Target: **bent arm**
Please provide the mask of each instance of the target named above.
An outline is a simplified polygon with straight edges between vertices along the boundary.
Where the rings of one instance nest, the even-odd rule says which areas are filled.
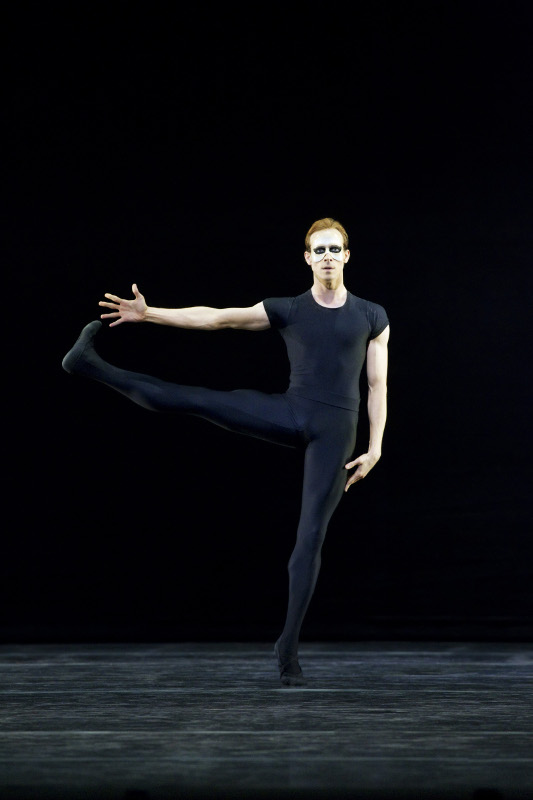
[[[224,328],[230,328],[250,330],[264,330],[270,328],[270,323],[262,301],[251,307],[237,308],[226,308],[220,309],[201,306],[177,309],[147,307],[144,321],[184,328],[211,330],[216,330]]]
[[[370,436],[368,452],[380,458],[381,454],[381,447],[387,414],[387,388],[388,342],[390,329],[388,325],[381,334],[369,342],[367,352],[368,410],[370,429]]]
[[[368,451],[344,466],[348,469],[357,468],[348,480],[345,486],[345,492],[354,483],[364,478],[381,457],[381,446],[387,414],[387,363],[388,359],[387,346],[389,335],[389,325],[381,334],[369,342],[367,352],[368,412],[370,427],[370,437]]]

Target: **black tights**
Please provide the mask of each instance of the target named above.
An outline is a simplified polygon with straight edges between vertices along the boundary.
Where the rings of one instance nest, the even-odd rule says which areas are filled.
[[[190,414],[201,417],[224,428],[287,446],[305,448],[304,471],[301,511],[295,546],[288,564],[289,580],[289,599],[286,623],[279,641],[283,658],[296,655],[300,629],[316,583],[321,563],[321,549],[329,521],[342,496],[348,473],[344,468],[354,451],[357,421],[357,412],[302,398],[288,391],[284,394],[267,394],[253,390],[220,391],[171,383],[146,375],[117,368],[103,361],[89,345],[73,371],[101,382],[123,394],[139,405],[152,411]]]

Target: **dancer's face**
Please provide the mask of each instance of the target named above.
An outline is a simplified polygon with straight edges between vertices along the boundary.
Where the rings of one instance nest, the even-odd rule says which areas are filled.
[[[344,264],[348,261],[350,254],[349,250],[344,250],[342,233],[335,229],[328,229],[313,233],[310,238],[311,252],[306,251],[304,255],[306,261],[310,265],[316,279],[327,288],[333,289],[342,284]]]

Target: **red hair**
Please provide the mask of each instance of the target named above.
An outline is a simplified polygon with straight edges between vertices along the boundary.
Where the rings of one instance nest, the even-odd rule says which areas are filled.
[[[337,221],[332,218],[324,218],[314,222],[307,233],[305,239],[305,245],[307,253],[311,251],[310,238],[316,232],[328,229],[336,229],[342,234],[343,240],[343,245],[344,249],[348,249],[348,235],[345,229],[340,222]]]

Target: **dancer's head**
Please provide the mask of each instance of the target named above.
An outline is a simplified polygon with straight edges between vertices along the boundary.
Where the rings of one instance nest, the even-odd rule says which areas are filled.
[[[332,218],[322,218],[313,223],[307,233],[305,239],[305,248],[307,252],[311,252],[311,237],[314,233],[330,229],[334,229],[340,232],[342,236],[343,246],[346,251],[349,245],[348,235],[343,225],[338,221]]]
[[[348,236],[344,227],[337,221],[332,218],[324,218],[314,222],[307,234],[305,240],[306,249],[303,256],[313,272],[315,280],[321,283],[325,288],[334,289],[342,284],[344,264],[348,261],[350,254],[348,247]]]

